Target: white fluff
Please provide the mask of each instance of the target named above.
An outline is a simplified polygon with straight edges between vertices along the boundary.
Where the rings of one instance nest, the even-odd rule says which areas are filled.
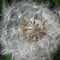
[[[5,9],[3,12],[4,13],[3,18],[4,19],[2,25],[3,23],[1,38],[4,48],[5,49],[1,52],[4,54],[6,54],[11,53],[12,55],[12,60],[46,60],[50,59],[50,56],[49,56],[51,52],[52,52],[55,47],[56,49],[56,45],[59,41],[59,39],[56,39],[60,34],[59,22],[58,22],[59,20],[56,14],[52,11],[51,11],[43,4],[38,5],[32,2],[23,2],[25,1],[13,4],[10,6],[6,8]],[[39,20],[44,18],[46,21],[45,25],[47,32],[46,36],[45,36],[40,40],[36,42],[32,42],[30,43],[24,40],[24,37],[23,39],[22,34],[20,26],[21,26],[20,23],[22,18],[20,17],[24,17],[29,23],[29,21],[33,21],[34,20],[34,16],[37,15],[37,19]]]

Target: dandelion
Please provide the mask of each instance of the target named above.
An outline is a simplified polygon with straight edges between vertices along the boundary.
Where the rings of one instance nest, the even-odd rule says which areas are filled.
[[[11,6],[5,7],[4,6],[3,13],[4,15],[3,16],[2,27],[1,34],[2,32],[1,37],[1,41],[4,47],[3,52],[2,50],[2,54],[10,54],[8,53],[12,54],[12,60],[47,60],[51,59],[50,54],[54,49],[59,42],[59,38],[60,32],[59,24],[58,20],[59,20],[57,16],[57,14],[52,11],[49,10],[45,4],[42,4],[38,5],[33,2],[29,1],[28,2],[22,1],[20,2],[12,3]],[[32,41],[31,42],[31,43],[28,42]]]

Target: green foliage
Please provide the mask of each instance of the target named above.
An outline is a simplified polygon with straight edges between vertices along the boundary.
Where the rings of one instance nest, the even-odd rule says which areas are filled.
[[[1,53],[1,52],[3,48],[2,49],[2,44],[0,42],[0,55]]]
[[[60,44],[56,47],[58,48],[54,50],[51,54],[51,56],[52,60],[60,60]]]
[[[2,53],[3,47],[1,43],[0,44],[0,60],[11,60],[11,54],[8,54],[2,55],[1,51]]]
[[[53,0],[53,2],[60,3],[60,0]]]
[[[11,54],[6,54],[4,55],[0,55],[0,60],[11,60]]]

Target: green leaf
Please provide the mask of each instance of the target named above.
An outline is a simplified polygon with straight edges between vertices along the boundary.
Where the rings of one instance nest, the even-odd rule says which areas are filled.
[[[0,60],[11,60],[11,54],[6,54],[4,55],[0,55]]]
[[[53,0],[53,2],[60,3],[60,0]]]

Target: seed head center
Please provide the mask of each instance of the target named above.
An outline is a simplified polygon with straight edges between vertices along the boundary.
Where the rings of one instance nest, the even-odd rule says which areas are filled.
[[[24,26],[23,30],[22,30],[24,38],[28,40],[37,40],[35,41],[40,40],[46,35],[45,25],[45,21],[35,20],[32,22],[31,20],[30,22],[25,25],[27,26]]]

